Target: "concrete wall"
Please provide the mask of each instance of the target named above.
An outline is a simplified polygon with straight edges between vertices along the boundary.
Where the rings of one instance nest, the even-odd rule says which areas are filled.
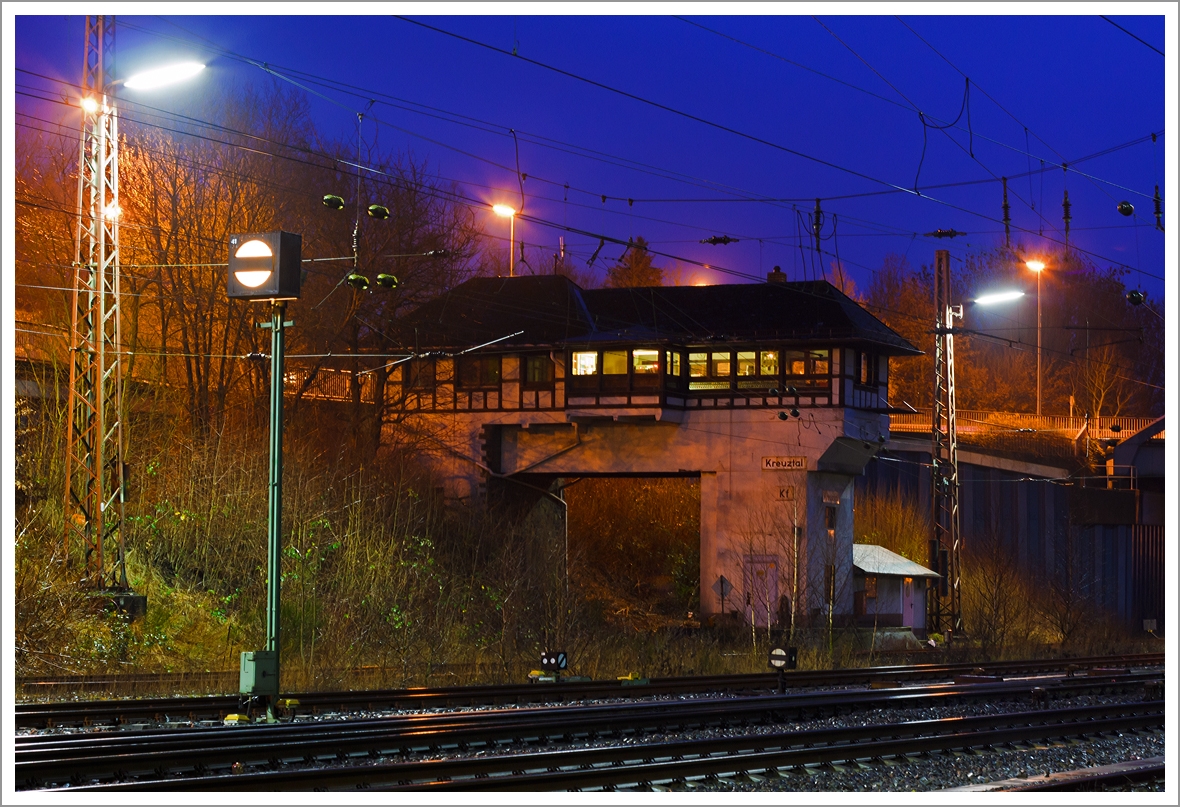
[[[699,475],[701,503],[700,577],[702,613],[708,615],[721,612],[722,597],[713,589],[722,575],[738,590],[726,597],[726,610],[746,611],[745,567],[753,556],[774,556],[778,592],[794,599],[801,615],[822,610],[824,565],[835,566],[835,614],[852,613],[851,554],[853,515],[853,477],[815,471],[817,461],[836,437],[879,433],[881,417],[836,407],[803,410],[799,419],[778,420],[776,407],[731,406],[724,409],[622,411],[438,412],[411,417],[401,426],[421,436],[431,446],[436,471],[446,480],[448,496],[476,501],[488,477],[537,474],[573,477],[591,475]],[[828,508],[835,510],[835,533],[830,539],[826,528]],[[794,527],[802,527],[796,576]]]
[[[725,610],[749,614],[753,600],[771,590],[790,599],[800,618],[825,612],[825,566],[833,566],[835,581],[834,614],[852,614],[851,553],[854,497],[853,476],[817,471],[817,461],[839,436],[874,444],[888,433],[888,418],[878,413],[886,388],[887,359],[880,359],[880,385],[862,388],[853,381],[855,350],[834,348],[830,383],[801,391],[797,396],[753,390],[717,393],[653,390],[565,397],[565,352],[552,351],[555,380],[551,391],[528,390],[521,380],[521,358],[511,354],[502,355],[501,381],[494,389],[471,391],[456,390],[452,360],[438,360],[435,388],[406,396],[406,417],[394,427],[426,450],[449,498],[479,504],[491,478],[529,475],[543,477],[684,475],[700,477],[700,607],[704,616],[720,613],[724,603],[716,587],[722,576],[734,587],[724,599]],[[828,536],[828,509],[834,512],[834,532]],[[799,416],[778,417],[797,405]],[[767,589],[766,572],[775,576]],[[397,371],[390,383],[401,383]],[[748,574],[756,566],[763,574]]]

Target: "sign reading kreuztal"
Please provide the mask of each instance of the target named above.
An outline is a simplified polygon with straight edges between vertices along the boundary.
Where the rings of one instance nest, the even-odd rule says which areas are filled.
[[[806,470],[806,457],[802,456],[797,457],[785,456],[772,457],[762,457],[762,470],[768,470],[777,471],[786,470],[791,471]]]

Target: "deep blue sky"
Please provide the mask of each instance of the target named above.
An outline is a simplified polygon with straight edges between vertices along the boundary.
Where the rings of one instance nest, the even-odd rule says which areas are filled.
[[[234,57],[264,62],[307,87],[318,78],[356,86],[358,95],[319,87],[333,102],[315,98],[312,109],[325,132],[354,138],[356,112],[377,97],[362,129],[366,140],[425,159],[438,175],[459,181],[471,198],[520,204],[511,127],[517,130],[528,216],[618,238],[645,236],[657,251],[712,264],[756,279],[778,264],[794,279],[813,275],[812,253],[799,254],[797,210],[810,213],[816,196],[825,199],[824,250],[838,253],[859,286],[891,251],[922,264],[943,246],[959,257],[970,248],[1003,242],[999,181],[945,188],[931,186],[1008,177],[1014,239],[1033,252],[1062,237],[1062,191],[1067,186],[1072,204],[1071,241],[1101,266],[1121,264],[1132,270],[1126,282],[1162,296],[1166,236],[1154,228],[1151,194],[1158,183],[1168,208],[1165,157],[1176,155],[1163,130],[1174,110],[1165,108],[1165,48],[1165,17],[1110,16],[1143,43],[1099,16],[839,16],[628,16],[413,16],[417,20],[507,52],[502,53],[390,16],[118,16],[116,64],[123,77],[148,64],[190,56],[210,65],[198,81],[134,98],[170,110],[238,84],[270,81],[263,71]],[[19,113],[36,109],[21,90],[68,91],[37,73],[76,85],[81,76],[82,16],[17,16],[15,30],[16,127],[28,122]],[[561,231],[537,221],[520,221],[517,236],[553,254]],[[926,131],[925,157],[918,108],[934,123],[953,121],[964,102],[965,73],[971,80],[970,100],[955,129]],[[717,124],[712,126],[514,57],[518,55]],[[685,281],[732,282],[742,278],[683,264]],[[584,267],[598,239],[567,234],[566,245]],[[845,199],[835,197],[913,187],[920,162],[925,199],[898,192]],[[1066,173],[1056,166],[1149,136],[1162,136],[1079,163]],[[923,237],[939,227],[969,233],[952,241]],[[506,223],[483,212],[489,232],[506,238]],[[701,245],[700,239],[725,234],[741,241],[727,246]],[[608,243],[595,266],[600,270],[623,250]],[[1125,219],[1115,208],[1124,198],[1135,205],[1135,216]],[[731,200],[743,197],[799,200],[783,202],[645,200]],[[1020,176],[1043,161],[1051,167],[1042,174]],[[477,128],[452,122],[465,115]],[[591,149],[610,163],[584,156]]]

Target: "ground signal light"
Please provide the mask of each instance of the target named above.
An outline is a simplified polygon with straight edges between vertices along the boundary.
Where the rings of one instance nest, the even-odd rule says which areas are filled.
[[[565,651],[543,651],[541,657],[541,666],[542,670],[550,672],[555,672],[567,669],[567,657]]]

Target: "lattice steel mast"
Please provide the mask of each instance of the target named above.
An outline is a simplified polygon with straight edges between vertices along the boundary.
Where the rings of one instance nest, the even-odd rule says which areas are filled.
[[[953,319],[962,317],[962,306],[951,305],[949,250],[937,250],[936,255],[934,281],[934,301],[938,319],[935,330],[935,380],[932,416],[932,519],[934,535],[930,541],[930,566],[941,575],[937,585],[928,592],[927,604],[928,612],[927,628],[929,632],[943,632],[950,628],[955,635],[962,633],[959,504],[959,492],[953,339]]]
[[[63,518],[67,559],[72,545],[81,547],[84,555],[86,583],[94,588],[128,590],[122,529],[124,513],[124,461],[122,408],[123,377],[120,359],[118,141],[117,116],[113,98],[114,17],[87,16],[83,70],[82,132],[79,153],[78,210],[70,345],[71,361]]]

